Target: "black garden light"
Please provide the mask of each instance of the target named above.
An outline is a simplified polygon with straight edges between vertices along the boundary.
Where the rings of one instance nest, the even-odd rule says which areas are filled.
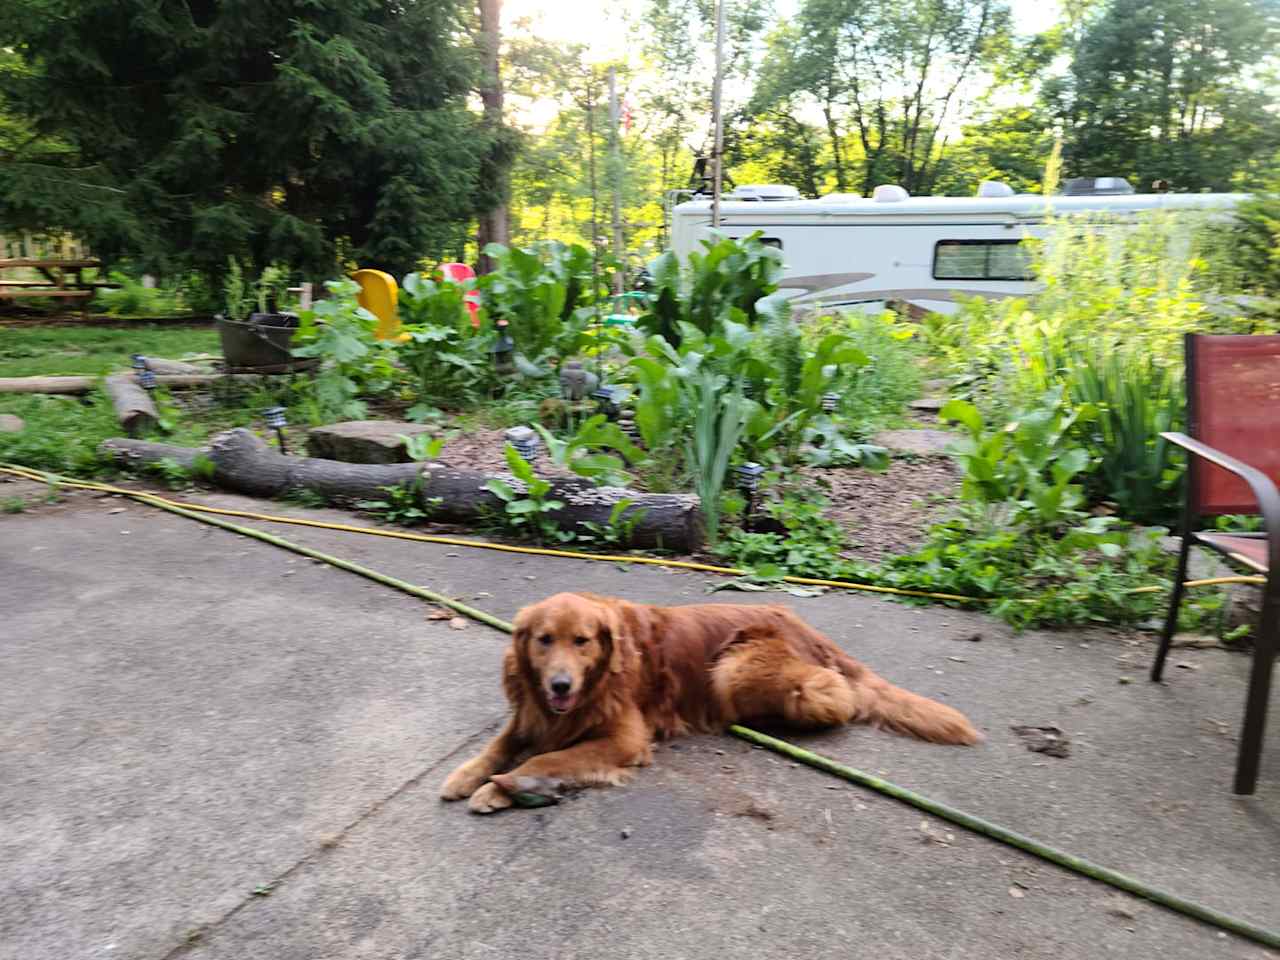
[[[760,479],[765,471],[764,465],[754,462],[747,462],[734,468],[735,482],[739,491],[752,496],[758,491]]]
[[[142,371],[148,369],[148,365],[146,357],[140,354],[131,354],[131,363],[135,374],[140,375]]]
[[[495,341],[490,351],[492,355],[495,369],[501,373],[510,373],[514,368],[515,342],[508,332],[508,321],[499,319],[496,323],[497,333]]]
[[[268,427],[275,431],[281,453],[287,455],[287,448],[284,429],[287,425],[286,410],[283,406],[274,406],[264,410],[263,414]]]
[[[153,392],[158,386],[158,382],[155,373],[149,368],[144,366],[137,371],[137,379],[140,386],[149,393]]]
[[[744,515],[747,531],[751,530],[751,519],[755,511],[756,496],[759,488],[760,480],[765,471],[765,467],[758,463],[749,461],[734,468],[734,476],[737,489],[746,496],[747,503]]]
[[[612,387],[602,386],[592,392],[591,396],[598,404],[601,412],[611,419],[616,419],[620,411],[618,400],[619,392]]]
[[[519,426],[508,429],[504,435],[505,441],[509,443],[524,460],[532,462],[538,454],[540,446],[540,441],[536,432],[529,427]]]
[[[840,398],[839,393],[831,392],[823,395],[821,402],[821,407],[824,413],[830,414],[835,412],[838,406]]]

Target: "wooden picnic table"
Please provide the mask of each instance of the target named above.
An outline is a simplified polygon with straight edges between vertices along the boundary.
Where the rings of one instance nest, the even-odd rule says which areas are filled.
[[[101,267],[101,262],[95,259],[15,258],[0,258],[0,271],[21,269],[37,271],[44,279],[0,279],[0,300],[11,300],[19,298],[49,298],[80,301],[82,318],[87,317],[88,303],[99,288],[118,286],[109,282],[84,280],[81,272],[86,269]]]

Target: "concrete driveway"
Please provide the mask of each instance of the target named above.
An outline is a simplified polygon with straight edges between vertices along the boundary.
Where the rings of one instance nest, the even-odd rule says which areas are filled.
[[[588,791],[556,807],[481,818],[436,798],[440,780],[500,724],[504,712],[497,672],[506,637],[474,623],[459,631],[427,618],[420,601],[285,551],[114,498],[75,493],[65,502],[0,517],[0,957],[273,960],[336,958],[748,958],[1263,957],[1268,951],[731,738],[687,738],[663,747],[629,787]],[[1014,633],[977,614],[845,594],[785,601],[890,680],[961,707],[989,736],[979,748],[941,748],[858,727],[796,740],[848,763],[1263,926],[1280,927],[1280,707],[1275,707],[1257,796],[1240,800],[1229,793],[1248,660],[1222,651],[1176,651],[1167,685],[1145,681],[1150,648],[1108,633]],[[657,603],[704,601],[706,576],[451,548],[275,525],[272,532],[444,591],[508,619],[522,604],[562,589],[586,589]],[[1058,724],[1073,740],[1067,759],[1032,752],[1009,730],[1012,724]],[[758,596],[715,593],[718,602],[754,602]],[[208,503],[264,505],[211,493]],[[35,488],[6,483],[4,497]]]

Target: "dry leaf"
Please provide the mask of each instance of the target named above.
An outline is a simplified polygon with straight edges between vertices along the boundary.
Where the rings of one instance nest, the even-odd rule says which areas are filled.
[[[444,620],[448,620],[454,617],[452,613],[440,607],[432,607],[427,614],[427,619],[433,621]]]
[[[1020,899],[1025,897],[1024,891],[1015,886],[1009,887],[1009,895],[1013,898]]]
[[[449,620],[448,625],[452,630],[464,630],[468,625],[468,621],[461,617],[454,617]]]

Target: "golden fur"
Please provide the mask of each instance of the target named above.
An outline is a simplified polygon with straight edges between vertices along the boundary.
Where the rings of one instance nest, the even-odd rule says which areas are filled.
[[[955,709],[895,687],[852,658],[786,608],[778,606],[716,604],[658,607],[584,594],[561,593],[519,611],[512,644],[504,659],[503,684],[513,711],[505,728],[479,755],[458,767],[443,784],[442,797],[448,801],[469,797],[472,811],[483,814],[511,806],[510,792],[552,790],[558,787],[622,783],[632,767],[650,763],[652,740],[695,731],[717,731],[739,721],[775,720],[806,729],[860,721],[941,744],[973,744],[981,737],[964,716]]]

